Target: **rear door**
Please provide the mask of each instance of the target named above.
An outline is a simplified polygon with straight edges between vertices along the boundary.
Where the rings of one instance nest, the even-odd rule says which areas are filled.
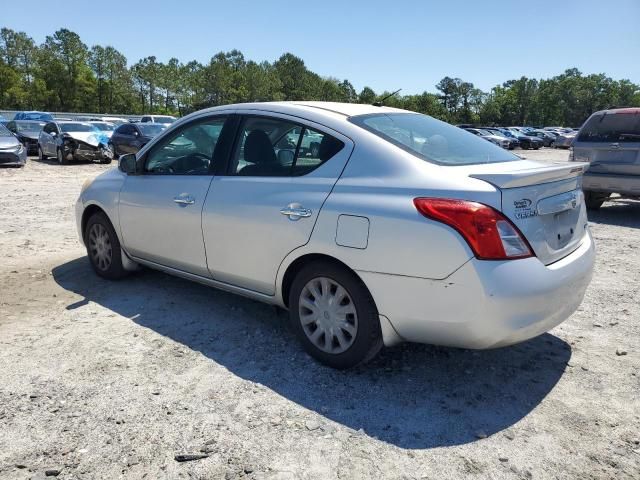
[[[590,161],[589,173],[631,176],[640,176],[640,108],[632,108],[630,109],[621,109],[595,114],[588,119],[581,129],[574,143],[574,158],[578,161]]]
[[[275,294],[275,280],[278,268],[288,253],[308,242],[320,209],[340,175],[353,149],[353,144],[349,139],[325,127],[311,123],[302,123],[299,118],[284,115],[256,113],[244,116],[238,132],[227,175],[215,177],[204,207],[202,227],[206,245],[208,266],[213,279],[270,295]],[[318,149],[311,148],[311,143],[318,143]]]
[[[502,211],[521,231],[540,260],[545,264],[551,264],[572,252],[582,243],[587,230],[587,218],[581,182],[586,164],[576,163],[547,165],[536,162],[522,161],[503,164],[477,165],[469,168],[471,177],[485,180],[500,189],[502,197]]]

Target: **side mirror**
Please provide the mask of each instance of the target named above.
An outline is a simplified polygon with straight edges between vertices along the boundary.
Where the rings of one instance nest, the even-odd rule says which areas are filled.
[[[136,158],[135,154],[127,154],[120,157],[118,166],[119,170],[129,175],[136,175]]]
[[[55,131],[51,131],[53,132],[50,132],[50,135],[54,137],[58,135],[57,134]]]

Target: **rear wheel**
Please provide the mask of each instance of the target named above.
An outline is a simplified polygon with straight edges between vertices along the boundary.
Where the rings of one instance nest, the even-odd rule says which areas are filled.
[[[590,192],[586,191],[585,194],[585,202],[588,209],[592,210],[596,210],[600,208],[605,201],[609,198],[610,194],[606,193],[596,192]]]
[[[320,362],[337,369],[346,369],[366,362],[375,356],[382,346],[382,338],[378,314],[374,301],[365,285],[354,273],[342,266],[325,262],[314,262],[304,267],[296,276],[293,282],[289,297],[290,317],[292,326],[307,352]]]
[[[115,231],[108,217],[102,212],[92,215],[88,221],[85,229],[84,238],[88,256],[91,264],[96,274],[106,279],[115,280],[125,277],[128,273],[124,268],[122,263],[120,243]]]

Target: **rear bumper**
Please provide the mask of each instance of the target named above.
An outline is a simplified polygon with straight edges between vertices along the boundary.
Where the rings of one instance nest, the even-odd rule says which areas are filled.
[[[618,193],[626,195],[640,195],[640,176],[605,174],[590,173],[587,171],[583,177],[583,190],[588,191],[593,191],[611,193]]]
[[[580,247],[562,260],[546,266],[536,258],[499,262],[472,259],[445,280],[431,280],[366,272],[358,272],[372,293],[380,313],[388,319],[399,336],[406,341],[476,349],[494,348],[521,342],[548,331],[569,317],[580,305],[592,275],[595,251],[589,232]]]

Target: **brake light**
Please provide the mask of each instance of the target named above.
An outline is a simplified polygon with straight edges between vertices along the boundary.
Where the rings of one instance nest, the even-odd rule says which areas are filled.
[[[457,230],[467,242],[477,258],[485,260],[500,260],[524,258],[533,256],[532,250],[515,225],[500,212],[489,206],[477,202],[455,199],[429,198],[415,198],[414,204],[418,211],[425,217],[445,224]]]

